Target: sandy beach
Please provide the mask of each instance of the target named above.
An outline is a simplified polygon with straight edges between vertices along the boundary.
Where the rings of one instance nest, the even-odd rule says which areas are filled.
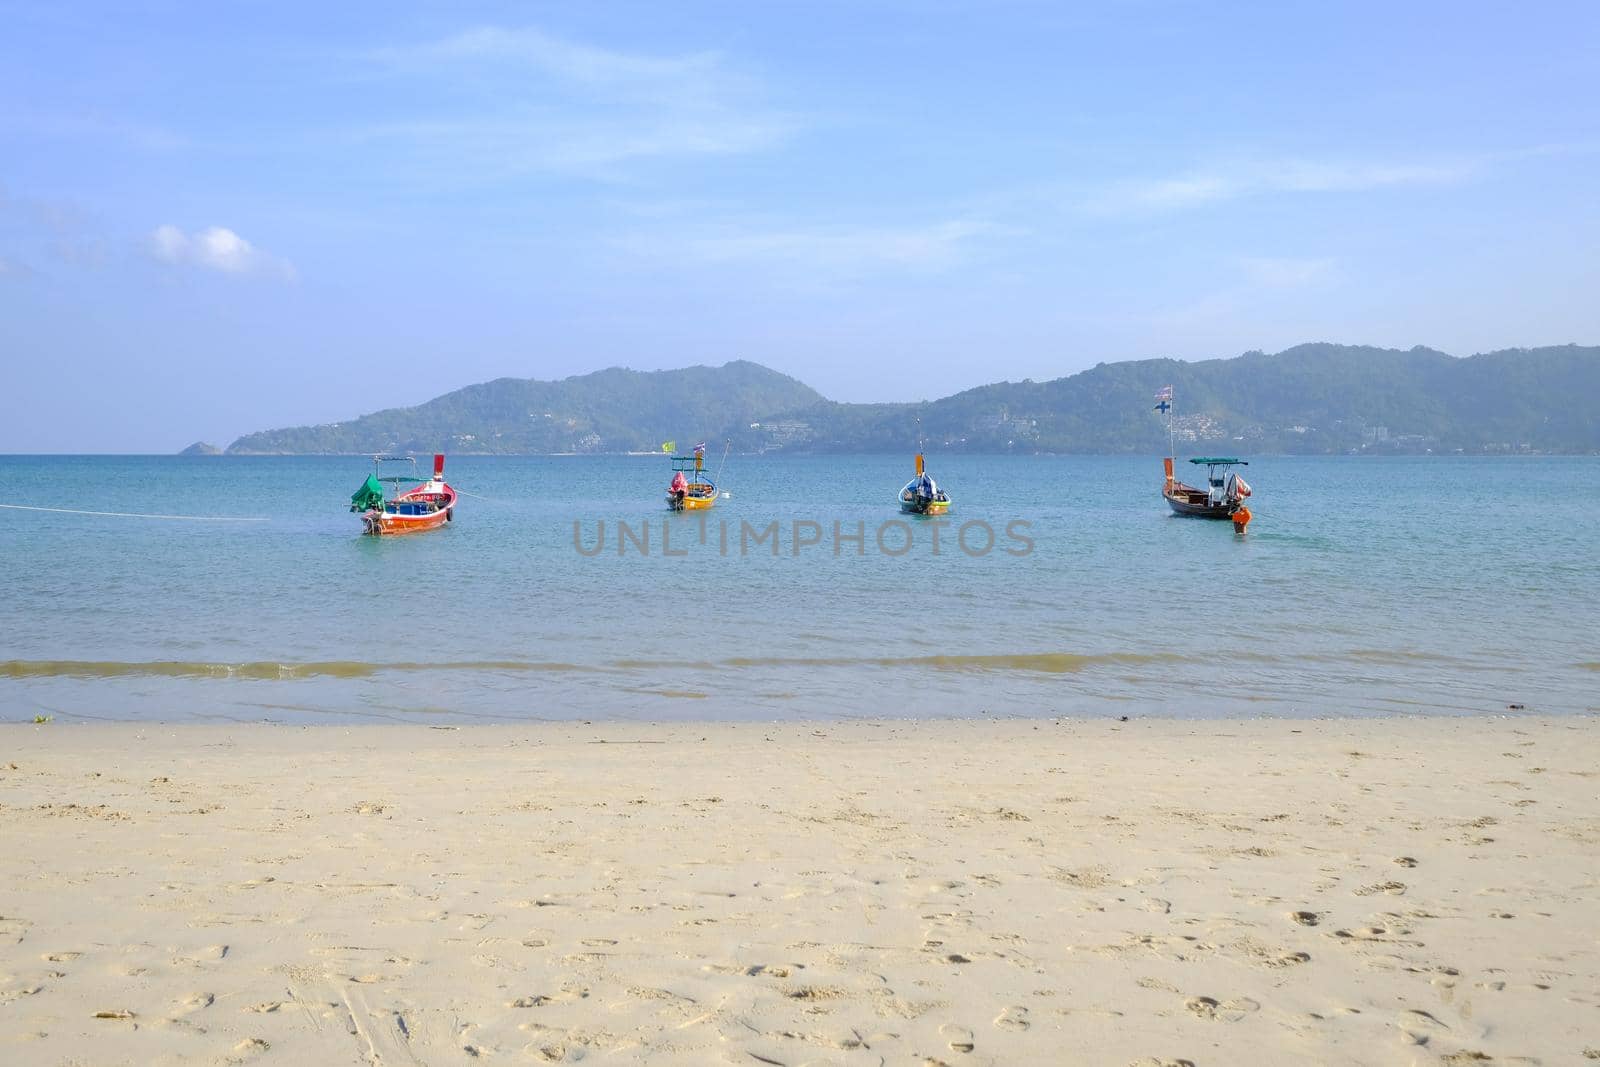
[[[595,1061],[701,1064],[1574,1064],[1600,1052],[1600,720],[1432,719],[1236,721],[969,721],[827,724],[528,725],[511,727],[13,726],[0,733],[0,1062],[17,1065],[293,1063],[305,1065]]]

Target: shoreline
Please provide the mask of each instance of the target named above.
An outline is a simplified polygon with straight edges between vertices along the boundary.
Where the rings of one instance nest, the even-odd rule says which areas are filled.
[[[1465,1063],[1475,1056],[1567,1062],[1600,1052],[1600,721],[1502,714],[1274,719],[969,719],[781,722],[530,722],[464,725],[101,723],[7,731],[0,767],[0,1058],[13,1062],[200,1063],[290,1060],[332,1064],[574,1061],[708,1063]]]

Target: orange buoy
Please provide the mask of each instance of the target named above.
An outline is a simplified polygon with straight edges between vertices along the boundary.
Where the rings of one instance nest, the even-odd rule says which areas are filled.
[[[1253,517],[1247,506],[1242,505],[1230,515],[1236,534],[1243,534],[1247,532],[1247,527]]]

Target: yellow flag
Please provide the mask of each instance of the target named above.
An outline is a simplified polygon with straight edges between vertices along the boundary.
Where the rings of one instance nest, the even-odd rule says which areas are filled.
[[[662,442],[661,449],[662,451],[669,454],[675,450],[675,441]]]

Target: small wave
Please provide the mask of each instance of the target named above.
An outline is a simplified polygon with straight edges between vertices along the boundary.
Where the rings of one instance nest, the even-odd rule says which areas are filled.
[[[1426,663],[1453,665],[1471,665],[1471,661],[1444,654],[1417,650],[1393,649],[1350,649],[1334,652],[1304,653],[1294,657],[1302,661],[1336,663],[1357,662],[1396,666]],[[1279,659],[1276,655],[1269,659]]]
[[[113,679],[127,677],[151,677],[278,680],[321,678],[355,679],[372,677],[384,672],[471,671],[578,672],[600,669],[572,664],[522,661],[479,661],[424,663],[417,662],[375,663],[355,661],[336,661],[293,663],[266,661],[235,663],[168,661],[131,662],[62,660],[58,661],[11,660],[0,662],[0,677],[19,678],[41,678]]]
[[[1073,673],[1099,666],[1151,664],[1181,662],[1186,657],[1170,652],[1142,653],[1124,652],[1081,654],[1056,652],[1052,653],[1024,653],[874,657],[789,658],[783,657],[735,658],[724,661],[724,665],[737,668],[773,666],[826,667],[879,666],[967,672],[1025,671],[1039,673]]]
[[[146,676],[189,678],[217,678],[280,679],[324,676],[353,678],[370,677],[379,669],[373,664],[343,661],[295,664],[272,662],[220,663],[169,661],[135,662],[103,661],[13,661],[0,662],[0,676],[15,678],[80,678],[103,679]]]
[[[363,679],[386,673],[460,672],[595,673],[651,671],[709,671],[768,667],[833,668],[871,667],[902,668],[974,673],[1017,671],[1058,674],[1114,665],[1144,665],[1179,662],[1187,657],[1168,652],[1143,653],[1125,652],[1090,654],[1049,652],[1029,653],[855,657],[739,657],[718,661],[622,660],[602,665],[512,660],[421,662],[330,661],[294,663],[271,661],[224,663],[201,661],[148,661],[20,660],[0,661],[0,677],[18,679],[112,679],[134,677],[265,680],[297,680],[318,678]]]

